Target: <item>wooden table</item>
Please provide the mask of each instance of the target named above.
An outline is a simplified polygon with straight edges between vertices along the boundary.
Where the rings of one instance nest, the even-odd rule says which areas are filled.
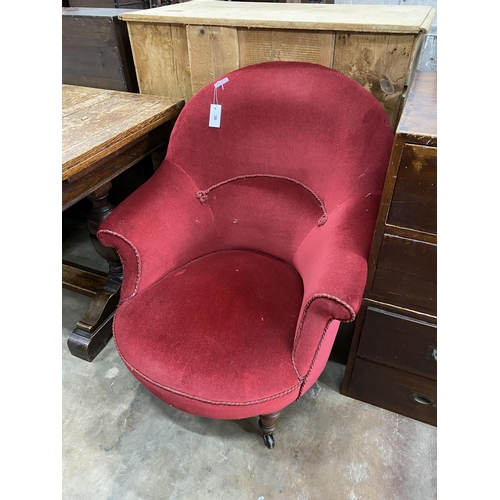
[[[164,154],[172,121],[176,118],[184,104],[182,100],[70,85],[62,85],[62,211],[86,197],[93,203],[87,218],[87,223],[94,248],[109,263],[109,272],[105,274],[63,261],[63,287],[93,297],[89,308],[68,339],[68,346],[72,354],[91,362],[107,343],[110,337],[110,329],[105,327],[111,320],[118,302],[122,276],[122,267],[116,251],[100,244],[95,235],[100,224],[114,209],[107,199],[111,184],[111,180],[146,157],[156,152]]]

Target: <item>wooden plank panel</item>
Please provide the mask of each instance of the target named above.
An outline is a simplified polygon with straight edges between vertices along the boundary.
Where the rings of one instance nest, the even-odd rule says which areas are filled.
[[[401,4],[408,5],[423,5],[433,7],[436,11],[434,18],[431,23],[428,32],[433,35],[437,34],[437,0],[400,0]],[[382,0],[383,4],[386,0]]]
[[[118,14],[124,11],[119,9],[63,9],[62,16],[62,83],[125,91],[137,92],[138,88],[127,29],[126,23],[118,19]]]
[[[436,325],[373,307],[368,307],[364,321],[360,340],[357,352],[358,356],[368,360],[436,380],[437,376],[437,361],[432,354],[432,350],[437,348],[437,329]]]
[[[105,286],[107,279],[107,274],[103,272],[99,271],[75,264],[63,262],[62,269],[62,287],[91,297],[97,294]]]
[[[62,70],[63,78],[62,83],[68,83],[63,76],[67,75],[76,77],[79,85],[87,85],[99,88],[105,88],[99,81],[106,78],[123,82],[120,87],[109,88],[112,90],[128,90],[125,84],[124,70],[120,54],[116,47],[112,47],[106,50],[101,46],[87,46],[82,50],[83,45],[75,44],[67,44],[63,46],[63,61]]]
[[[331,68],[333,62],[334,40],[334,33],[327,31],[310,31],[275,29],[253,29],[239,28],[238,34],[240,61],[240,67],[270,61],[295,61],[316,63]]]
[[[398,127],[398,132],[407,141],[413,143],[418,143],[433,146],[437,146],[437,72],[419,72],[411,86],[406,104],[402,114]]]
[[[404,148],[387,220],[389,224],[437,235],[437,148],[417,145],[406,144]]]
[[[189,65],[189,57],[186,33],[186,27],[177,25],[129,23],[128,26],[134,60],[139,84],[140,92],[144,94],[152,94],[187,100],[192,97],[191,76]]]
[[[106,93],[103,89],[99,89],[90,87],[74,86],[62,85],[62,116],[64,117],[88,105],[92,102],[95,102],[106,99]]]
[[[333,68],[352,78],[373,94],[382,104],[388,115],[390,123],[395,127],[400,108],[402,94],[406,85],[416,37],[408,35],[391,35],[344,33],[337,33],[336,38]]]
[[[134,123],[143,119],[140,115],[148,118],[152,113],[148,110],[156,104],[146,101],[142,110],[139,106],[131,112],[130,103],[125,99],[110,95],[109,94],[108,98],[92,104],[64,117],[62,122],[63,126],[62,147],[66,155],[71,156],[78,154],[76,151],[88,151],[88,139],[95,138],[96,130],[101,131],[102,138],[112,135],[107,133],[108,129],[114,129],[119,127],[125,130],[121,125],[126,121],[130,120]]]
[[[428,6],[374,5],[350,5],[287,3],[283,5],[274,3],[258,2],[232,2],[196,0],[163,7],[159,9],[138,10],[120,15],[121,20],[150,23],[174,23],[190,25],[203,25],[283,29],[301,29],[390,33],[418,33],[426,30],[427,23],[435,14],[435,9]]]
[[[429,424],[437,426],[437,385],[435,381],[399,370],[356,358],[354,367],[347,395],[352,397]],[[417,401],[428,403],[422,404]]]
[[[84,81],[76,75],[68,75],[63,73],[63,80],[65,84],[76,86],[83,85],[94,85],[99,88],[106,89],[129,91],[120,84],[124,81],[116,78],[107,78],[100,76],[98,80],[95,80],[95,77],[89,77]]]
[[[62,210],[64,211],[73,205],[122,173],[143,159],[156,152],[160,158],[160,162],[164,159],[166,147],[166,139],[163,127],[158,127],[136,141],[130,146],[107,156],[92,164],[91,169],[81,171],[71,176],[70,180],[62,183]]]
[[[385,234],[384,236],[373,281],[369,290],[369,296],[375,299],[426,313],[435,314],[437,310],[436,298],[437,294],[437,245]]]
[[[236,29],[232,28],[212,26],[186,26],[189,60],[191,71],[191,82],[193,95],[199,90],[212,81],[225,74],[239,67],[238,39]]]
[[[165,122],[178,113],[181,104],[174,99],[157,96],[151,96],[107,90],[94,91],[83,88],[63,85],[63,103],[62,168],[63,180],[86,168],[89,163],[98,161],[123,147]],[[74,109],[64,105],[74,101]],[[65,94],[76,94],[75,101]],[[89,99],[80,100],[81,93]]]

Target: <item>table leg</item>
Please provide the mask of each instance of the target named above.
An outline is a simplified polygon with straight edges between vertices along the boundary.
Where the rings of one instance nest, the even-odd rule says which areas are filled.
[[[98,241],[96,234],[100,225],[114,208],[107,199],[112,182],[108,182],[87,197],[92,203],[92,208],[87,217],[87,225],[93,245],[98,254],[108,261],[109,269],[104,287],[94,295],[87,311],[75,328],[68,339],[68,346],[71,353],[75,356],[90,362],[94,359],[105,346],[112,335],[111,326],[111,321],[119,300],[122,277],[122,266],[116,250],[104,246]]]

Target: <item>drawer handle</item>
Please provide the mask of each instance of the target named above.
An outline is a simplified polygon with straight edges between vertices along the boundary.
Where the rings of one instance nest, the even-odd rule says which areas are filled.
[[[437,347],[436,347],[429,345],[426,350],[426,357],[429,359],[434,359],[437,363]]]
[[[412,396],[414,401],[420,404],[425,405],[430,405],[434,407],[438,406],[437,405],[437,402],[435,398],[433,398],[423,395],[415,393],[413,393]]]

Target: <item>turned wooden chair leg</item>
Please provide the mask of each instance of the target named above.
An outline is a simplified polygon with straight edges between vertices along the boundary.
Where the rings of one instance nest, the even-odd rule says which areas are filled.
[[[265,445],[269,448],[274,448],[275,442],[273,432],[276,426],[276,422],[280,414],[280,411],[265,415],[261,415],[259,419],[259,427],[262,431]]]

